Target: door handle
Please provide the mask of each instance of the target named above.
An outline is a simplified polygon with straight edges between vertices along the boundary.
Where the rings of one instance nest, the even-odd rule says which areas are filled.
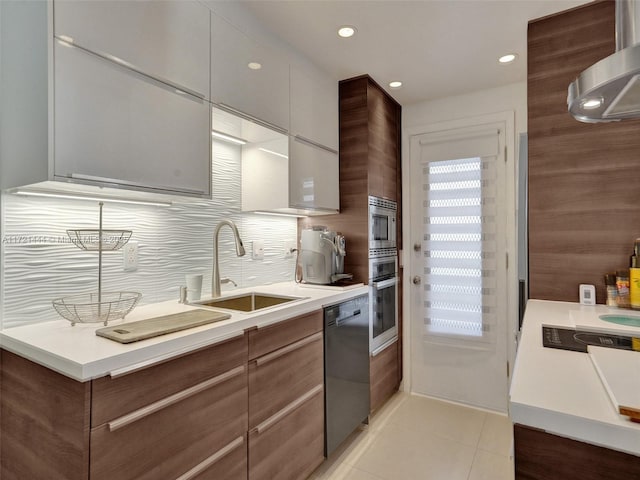
[[[417,275],[413,277],[412,282],[415,285],[420,285],[422,281],[422,277]]]

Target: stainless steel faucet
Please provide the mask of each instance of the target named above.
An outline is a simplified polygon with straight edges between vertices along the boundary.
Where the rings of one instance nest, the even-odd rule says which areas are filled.
[[[245,250],[236,225],[235,223],[229,220],[221,220],[215,228],[213,239],[213,260],[211,296],[214,298],[221,296],[221,287],[218,256],[218,240],[219,232],[222,226],[226,225],[230,227],[234,235],[237,256],[241,257],[245,255]]]

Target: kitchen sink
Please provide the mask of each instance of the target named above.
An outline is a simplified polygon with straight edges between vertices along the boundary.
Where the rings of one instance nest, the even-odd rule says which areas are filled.
[[[192,304],[245,312],[251,312],[303,299],[304,297],[295,297],[254,292],[235,296],[198,301]]]
[[[634,315],[615,314],[617,315],[600,315],[599,317],[600,319],[608,322],[626,326],[640,327],[640,316]]]

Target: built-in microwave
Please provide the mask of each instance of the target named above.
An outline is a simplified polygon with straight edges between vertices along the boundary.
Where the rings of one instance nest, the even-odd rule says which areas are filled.
[[[369,210],[369,219],[368,223],[369,233],[369,249],[390,248],[396,248],[396,225],[397,203],[393,201],[373,196],[368,196]]]

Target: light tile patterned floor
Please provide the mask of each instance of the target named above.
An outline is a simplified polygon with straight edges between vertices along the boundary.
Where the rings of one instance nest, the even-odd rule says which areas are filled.
[[[510,420],[504,416],[436,400],[399,392],[384,407],[371,418],[370,425],[355,432],[346,443],[311,476],[315,480],[513,480],[512,439],[512,429]]]

